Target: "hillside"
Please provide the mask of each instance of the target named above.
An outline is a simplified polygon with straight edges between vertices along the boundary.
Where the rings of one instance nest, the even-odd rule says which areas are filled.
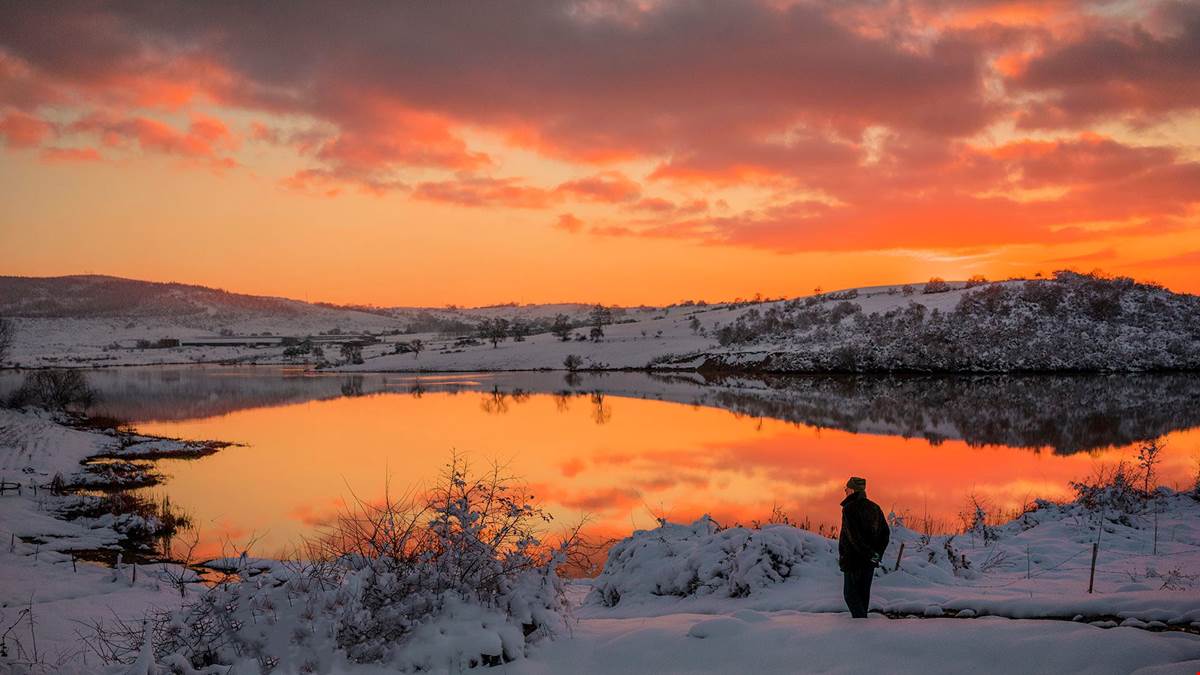
[[[1138,283],[1129,278],[1058,272],[1052,278],[990,283],[955,288],[944,282],[902,292],[900,301],[860,300],[858,291],[792,301],[768,308],[748,310],[716,332],[721,348],[697,356],[696,368],[786,372],[1038,372],[1200,370],[1200,296],[1174,293],[1158,285]],[[947,301],[932,305],[914,298],[943,296]]]
[[[786,300],[612,308],[600,340],[591,340],[587,304],[506,305],[478,308],[353,308],[236,294],[201,287],[96,277],[33,279],[0,277],[0,314],[16,317],[16,342],[7,362],[14,366],[113,365],[199,362],[286,363],[356,371],[477,371],[563,369],[568,356],[578,357],[580,369],[661,369],[776,373],[875,372],[1116,372],[1200,369],[1200,298],[1128,279],[1060,272],[1051,278],[994,282],[944,282],[851,289]],[[362,363],[343,358],[337,348],[285,354],[282,347],[187,347],[145,350],[137,343],[218,333],[301,336],[329,333],[376,335],[377,341],[362,348]],[[509,327],[494,344],[482,334],[487,323],[503,319]],[[549,331],[555,315],[567,315],[571,328],[564,341]],[[417,355],[405,346],[416,339],[423,343]]]
[[[232,329],[255,322],[266,322],[278,326],[345,323],[349,327],[391,328],[396,325],[395,319],[354,309],[312,304],[283,298],[248,295],[195,285],[152,282],[105,276],[84,275],[42,278],[0,276],[0,315],[28,319],[114,319],[158,321],[193,329],[209,331]]]
[[[191,338],[221,334],[302,336],[330,333],[389,335],[410,332],[468,334],[486,319],[520,320],[533,327],[546,325],[561,312],[580,323],[591,307],[585,304],[509,305],[475,308],[448,308],[343,306],[237,293],[196,285],[154,282],[95,275],[78,275],[43,278],[0,276],[0,317],[11,318],[16,325],[16,340],[7,365],[30,366],[63,365],[111,365],[204,362],[279,357],[279,351],[228,348],[131,350],[140,341]]]

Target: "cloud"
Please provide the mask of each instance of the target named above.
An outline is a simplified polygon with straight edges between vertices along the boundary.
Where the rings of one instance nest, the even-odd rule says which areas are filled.
[[[1044,261],[1047,263],[1060,264],[1066,264],[1087,263],[1101,261],[1109,261],[1118,258],[1118,254],[1115,248],[1110,247],[1083,254],[1056,258]]]
[[[4,138],[6,146],[10,148],[29,148],[38,146],[42,141],[53,135],[53,125],[35,116],[15,111],[0,117],[0,137]]]
[[[687,239],[713,244],[747,246],[785,252],[871,250],[911,248],[948,249],[1015,244],[1080,242],[1114,234],[1159,233],[1182,229],[1192,223],[1192,208],[1200,199],[1200,163],[1184,160],[1174,148],[1149,146],[1135,147],[1092,134],[1051,142],[1018,141],[988,149],[959,144],[956,148],[908,146],[886,149],[878,165],[860,167],[850,175],[838,174],[811,183],[832,195],[836,200],[793,199],[724,216],[666,217],[652,222],[592,228],[592,234]],[[1025,191],[1047,191],[1029,198]]]
[[[196,99],[277,114],[300,114],[332,124],[337,131],[319,158],[334,164],[345,161],[463,169],[480,158],[463,147],[461,127],[489,128],[545,154],[587,162],[601,158],[667,154],[721,134],[756,134],[803,120],[853,131],[870,123],[962,134],[980,128],[999,112],[985,100],[982,51],[959,39],[931,39],[920,51],[885,36],[867,36],[840,22],[821,3],[728,5],[682,2],[624,5],[612,12],[595,12],[584,2],[527,2],[519,10],[488,4],[467,13],[446,4],[391,4],[348,13],[318,2],[297,2],[286,8],[179,4],[155,8],[138,5],[24,5],[11,12],[0,35],[5,57],[50,85],[41,100],[78,94],[99,102],[178,107]]]
[[[584,200],[609,203],[627,203],[638,199],[641,194],[641,189],[638,183],[617,172],[606,172],[601,174],[562,183],[556,188],[557,192]]]
[[[1193,267],[1200,266],[1200,250],[1195,250],[1164,257],[1142,261],[1128,265],[1130,267],[1150,268],[1169,267]]]
[[[87,162],[102,161],[103,157],[97,149],[93,148],[72,148],[46,147],[41,150],[40,156],[44,161],[53,162]]]
[[[563,212],[556,227],[601,235],[670,238],[781,251],[912,249],[1083,242],[1114,232],[1153,234],[1194,226],[1199,168],[1178,145],[1110,138],[1090,132],[1100,124],[1140,125],[1200,109],[1200,10],[1194,4],[1160,0],[1103,12],[1073,0],[1044,3],[924,0],[902,3],[764,0],[744,3],[537,1],[475,4],[469,12],[452,3],[385,3],[349,10],[312,0],[279,5],[201,4],[170,0],[164,3],[19,3],[0,22],[0,132],[7,148],[41,148],[46,159],[69,157],[55,149],[64,134],[94,135],[104,148],[185,158],[211,169],[236,165],[242,136],[295,151],[284,186],[325,197],[356,191],[476,209],[502,207],[559,213],[587,203],[590,228]],[[43,121],[51,109],[71,120],[62,129]],[[1028,128],[1056,131],[1020,139]]]
[[[552,192],[544,189],[522,184],[518,179],[501,179],[467,176],[451,180],[419,183],[413,190],[412,197],[419,199],[471,207],[481,207],[502,206],[514,208],[543,208],[555,201]]]
[[[1200,109],[1200,100],[1195,93],[1200,88],[1200,8],[1195,3],[1165,2],[1154,5],[1151,19],[1161,27],[1148,26],[1142,22],[1108,21],[1092,30],[1079,31],[1073,38],[1048,44],[1044,51],[1029,59],[1009,80],[1015,91],[1039,94],[1044,98],[1020,115],[1020,126],[1032,128],[1079,127],[1108,115],[1145,122],[1175,111]]]
[[[642,195],[639,184],[616,172],[606,172],[601,174],[570,180],[548,188],[531,185],[518,178],[496,178],[463,173],[452,179],[419,183],[413,192],[414,198],[471,207],[483,207],[502,206],[511,208],[540,209],[568,201],[616,204],[629,204]]]
[[[582,220],[570,213],[564,213],[559,215],[555,225],[556,228],[571,233],[576,233],[581,231],[584,224]]]
[[[217,119],[201,115],[194,115],[185,131],[181,130],[154,118],[143,116],[118,116],[105,113],[94,113],[76,120],[67,127],[68,133],[98,136],[103,145],[112,148],[125,148],[133,144],[142,150],[191,159],[206,160],[206,166],[217,169],[231,168],[236,163],[226,154],[237,148],[239,142],[224,123]]]

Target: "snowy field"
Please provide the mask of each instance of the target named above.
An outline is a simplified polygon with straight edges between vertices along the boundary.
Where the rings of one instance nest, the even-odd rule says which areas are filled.
[[[582,305],[514,305],[468,309],[393,308],[365,311],[266,298],[244,297],[239,304],[212,305],[211,292],[194,290],[186,303],[173,295],[122,309],[133,314],[87,313],[84,308],[56,307],[52,316],[10,309],[17,335],[8,362],[21,367],[188,363],[289,364],[344,371],[449,371],[665,369],[750,372],[1134,372],[1200,369],[1200,298],[1127,279],[1061,272],[1048,279],[966,283],[932,280],[926,285],[864,287],[786,300],[708,304],[691,302],[667,307],[592,308]]]
[[[568,355],[580,356],[583,368],[644,368],[655,361],[721,349],[713,333],[717,327],[728,324],[752,307],[764,312],[782,301],[735,305],[724,304],[626,308],[617,312],[602,341],[585,340],[590,329],[584,324],[572,331],[576,339],[564,342],[548,332],[531,335],[523,341],[506,340],[495,346],[479,339],[464,345],[461,338],[434,333],[382,334],[407,328],[411,314],[425,310],[407,310],[396,319],[361,312],[336,314],[326,310],[305,316],[264,316],[228,322],[228,329],[240,335],[265,334],[303,336],[336,329],[348,333],[372,333],[381,335],[379,343],[363,347],[364,364],[343,363],[336,346],[324,347],[334,369],[350,371],[469,371],[563,369]],[[207,323],[154,316],[106,318],[13,318],[17,335],[7,365],[19,367],[71,367],[198,363],[304,364],[312,360],[284,357],[282,347],[249,347],[215,346],[136,349],[137,340],[185,339],[217,336]],[[929,295],[902,295],[899,285],[857,289],[853,301],[866,313],[887,311],[913,302],[942,312],[955,308],[964,290]],[[470,322],[491,318],[543,320],[562,312],[579,324],[586,323],[587,305],[541,305],[537,306],[429,311]],[[423,341],[426,349],[418,356],[394,353],[397,342]]]
[[[504,656],[503,673],[898,672],[1192,673],[1200,669],[1200,506],[1192,494],[1162,490],[1154,500],[1119,510],[1120,494],[1103,493],[1096,505],[1045,503],[1005,525],[983,524],[953,536],[895,523],[891,544],[875,581],[871,619],[854,623],[842,609],[835,541],[787,525],[721,529],[708,520],[638,532],[613,546],[601,576],[564,584],[565,601],[554,630],[542,629],[523,641],[495,610],[461,608],[429,625],[436,632],[409,641],[396,658],[438,672],[458,672],[476,659]],[[204,592],[192,574],[173,565],[124,563],[119,570],[74,560],[68,551],[115,547],[130,524],[112,516],[67,521],[54,516],[63,497],[48,495],[46,486],[57,472],[70,481],[82,478],[80,461],[93,456],[128,451],[133,457],[187,446],[144,438],[122,450],[109,434],[67,428],[44,415],[0,410],[0,475],[24,488],[0,496],[0,531],[11,544],[0,550],[0,608],[10,668],[22,660],[38,662],[31,672],[156,672],[144,658],[140,670],[116,665],[106,670],[85,644],[90,624],[125,619],[135,625],[154,608],[175,610],[202,597]],[[235,558],[230,564],[248,579],[242,630],[273,637],[262,647],[280,658],[276,672],[299,672],[304,663],[317,663],[316,672],[357,674],[395,672],[380,664],[354,664],[330,641],[287,642],[304,614],[294,606],[295,569],[275,562]],[[1087,593],[1092,543],[1100,539],[1094,593]],[[231,672],[258,672],[259,661],[253,659]]]

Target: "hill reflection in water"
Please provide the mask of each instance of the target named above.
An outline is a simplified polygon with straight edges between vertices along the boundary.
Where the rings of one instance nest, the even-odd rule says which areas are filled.
[[[289,405],[318,400],[389,393],[419,396],[425,393],[477,391],[492,394],[495,411],[503,411],[505,398],[538,393],[654,399],[725,409],[737,414],[852,432],[926,439],[933,443],[953,439],[975,446],[996,445],[1071,453],[1127,445],[1200,425],[1200,374],[1171,374],[1042,376],[1034,375],[906,377],[888,376],[703,376],[695,373],[651,374],[636,372],[584,373],[539,372],[411,375],[312,373],[297,369],[229,367],[157,367],[89,370],[89,378],[102,397],[94,411],[138,423],[202,419],[246,409]],[[19,372],[0,373],[0,395],[19,385]]]

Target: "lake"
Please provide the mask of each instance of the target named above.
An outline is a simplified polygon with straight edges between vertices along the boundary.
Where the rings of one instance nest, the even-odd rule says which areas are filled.
[[[1160,437],[1168,442],[1159,474],[1164,485],[1192,485],[1200,445],[1200,377],[1193,375],[898,377],[707,377],[697,374],[596,373],[356,374],[312,373],[281,368],[166,366],[91,370],[88,376],[102,397],[94,412],[126,418],[147,434],[243,443],[198,460],[159,462],[169,481],[152,489],[186,511],[199,529],[201,555],[215,555],[253,540],[258,555],[284,554],[315,532],[350,499],[376,500],[388,485],[393,494],[430,484],[454,451],[482,470],[499,461],[555,516],[552,531],[589,516],[589,532],[598,537],[621,537],[660,518],[687,522],[708,512],[722,525],[767,520],[774,507],[814,528],[837,525],[843,484],[849,475],[867,476],[869,494],[885,509],[952,531],[972,494],[986,502],[999,517],[1036,498],[1062,499],[1070,494],[1069,481],[1085,478],[1100,467],[1132,458],[1137,443]],[[20,373],[0,374],[0,391],[15,387]]]

